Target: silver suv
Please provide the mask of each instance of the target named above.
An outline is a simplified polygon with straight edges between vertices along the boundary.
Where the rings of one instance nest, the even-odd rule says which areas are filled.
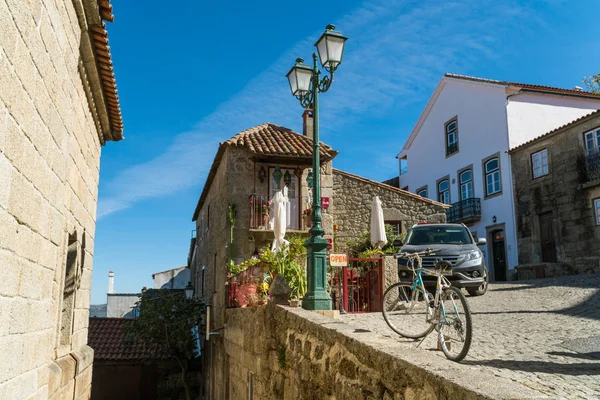
[[[422,257],[423,268],[432,268],[437,260],[448,261],[452,267],[452,275],[447,277],[451,281],[452,285],[461,288],[465,288],[470,295],[475,296],[483,295],[487,291],[488,281],[488,273],[482,252],[477,246],[486,244],[486,240],[482,238],[475,242],[468,228],[463,224],[419,224],[413,226],[407,235],[404,243],[402,243],[400,251],[409,253],[432,249],[438,250],[434,255]],[[407,259],[399,258],[398,262],[399,268],[399,280],[411,283],[413,274],[407,268]],[[425,286],[435,287],[435,277],[422,276]]]

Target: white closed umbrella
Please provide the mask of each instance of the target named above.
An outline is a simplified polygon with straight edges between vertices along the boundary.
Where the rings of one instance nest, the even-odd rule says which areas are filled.
[[[284,243],[289,243],[284,237],[285,237],[287,222],[287,208],[289,201],[287,194],[287,187],[284,187],[283,192],[280,190],[276,192],[271,201],[273,206],[273,229],[275,237],[273,241],[271,250],[274,252],[280,250]]]
[[[371,216],[370,232],[371,240],[371,244],[376,248],[382,248],[387,242],[382,205],[380,200],[378,196],[375,196],[372,201]]]

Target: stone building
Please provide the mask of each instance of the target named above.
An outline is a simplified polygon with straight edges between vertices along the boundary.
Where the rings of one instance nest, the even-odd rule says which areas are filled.
[[[583,273],[600,273],[600,110],[587,115],[538,137],[510,150],[515,192],[515,207],[519,253],[519,273],[521,278],[528,278]]]
[[[391,225],[397,234],[405,233],[415,224],[419,222],[440,223],[446,222],[446,215],[445,210],[452,206],[439,203],[384,183],[381,183],[333,168],[333,188],[336,207],[333,212],[333,218],[338,228],[336,235],[336,240],[342,250],[348,240],[358,238],[362,232],[369,231],[370,227],[371,204],[373,197],[378,196],[381,200],[385,223]]]
[[[236,264],[248,259],[274,239],[267,202],[284,185],[288,186],[289,207],[287,236],[294,234],[309,237],[308,225],[304,214],[312,202],[307,177],[312,165],[312,116],[304,113],[304,135],[271,123],[265,124],[243,131],[220,145],[193,215],[196,226],[196,238],[192,241],[188,258],[196,293],[211,305],[209,331],[218,333],[207,340],[203,352],[206,372],[205,398],[223,399],[228,374],[222,336],[225,323],[227,262],[231,256]],[[326,238],[333,240],[334,222],[342,227],[342,234],[349,235],[367,230],[372,198],[376,194],[381,196],[388,215],[405,229],[411,223],[423,220],[433,222],[445,222],[444,205],[390,186],[332,169],[332,161],[338,153],[329,146],[321,142],[321,195],[324,200],[323,223]],[[236,207],[232,239],[230,233],[230,207]],[[363,190],[356,193],[352,190]]]
[[[0,0],[0,272],[3,277],[0,282],[0,399],[86,399],[90,397],[93,352],[87,345],[87,336],[101,145],[122,139],[122,121],[104,20],[113,22],[112,8],[107,0],[76,0],[64,2]]]

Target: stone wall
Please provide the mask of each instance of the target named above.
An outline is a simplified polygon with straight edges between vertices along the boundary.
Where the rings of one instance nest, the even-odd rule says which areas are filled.
[[[334,207],[333,212],[334,221],[338,226],[336,242],[338,248],[344,250],[346,241],[358,238],[362,232],[369,231],[372,200],[377,195],[381,200],[385,220],[402,221],[403,232],[407,231],[412,225],[422,221],[433,223],[442,223],[446,221],[445,210],[441,204],[428,199],[424,199],[411,193],[374,181],[334,169],[333,176]]]
[[[584,120],[512,152],[511,159],[515,192],[515,200],[519,254],[519,270],[522,277],[528,276],[534,277],[535,273],[531,272],[527,275],[527,268],[536,264],[543,268],[545,277],[577,273],[600,273],[600,228],[597,224],[592,200],[600,197],[600,182],[587,182],[583,157],[585,153],[583,138],[584,133],[600,126],[600,115]],[[549,213],[553,218],[552,231],[557,259],[555,263],[546,263],[542,258],[542,248],[540,232],[540,216],[544,213]],[[547,148],[548,158],[548,174],[534,179],[532,173],[531,154]]]
[[[88,17],[100,22],[96,1],[80,0],[61,2],[41,1],[0,0],[0,274],[0,399],[88,399],[90,391],[93,352],[86,344],[93,258],[100,155],[99,123],[92,115],[89,107],[101,108],[100,104],[90,105],[92,73],[82,64],[82,55],[93,62],[94,58],[82,44],[82,26],[86,26]],[[96,12],[89,17],[83,9]]]
[[[456,383],[455,364],[429,354],[423,350],[403,348],[404,355],[398,356],[399,349],[384,345],[371,333],[360,333],[341,322],[302,309],[268,305],[269,306],[227,310],[224,342],[226,353],[226,379],[214,388],[214,398],[247,399],[251,391],[252,398],[285,400],[292,399],[327,399],[331,400],[360,399],[449,399],[453,400],[503,398],[497,395],[486,396],[478,392],[477,386],[490,386],[485,382],[476,382],[481,378],[473,368],[469,373],[474,381],[470,388]],[[436,371],[429,371],[410,362],[410,357],[421,357],[437,363]]]

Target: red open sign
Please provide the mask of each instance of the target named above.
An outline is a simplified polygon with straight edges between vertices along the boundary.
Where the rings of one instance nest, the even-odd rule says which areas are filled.
[[[330,198],[328,197],[322,197],[321,200],[321,207],[324,209],[328,209],[330,204]]]

